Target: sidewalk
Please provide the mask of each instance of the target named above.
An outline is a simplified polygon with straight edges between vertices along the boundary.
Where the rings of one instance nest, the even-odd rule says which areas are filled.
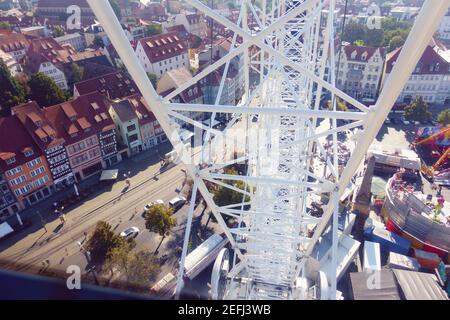
[[[87,198],[80,201],[79,205],[98,197],[111,193],[118,187],[118,183],[125,180],[124,173],[130,172],[130,176],[131,188],[151,178],[155,175],[155,169],[159,173],[161,156],[170,151],[172,147],[170,143],[166,142],[153,149],[145,151],[133,157],[124,160],[108,169],[119,169],[119,174],[117,182],[109,188],[105,187]],[[19,215],[23,221],[27,220],[33,224],[41,224],[40,218],[37,212],[39,212],[46,223],[54,220],[58,218],[53,211],[53,203],[58,202],[75,192],[73,186],[53,194],[52,196],[37,204],[20,212]],[[81,191],[97,184],[101,173],[98,173],[77,184],[79,191]],[[13,228],[19,225],[15,214],[6,220]],[[78,206],[78,204],[70,208],[69,212]],[[108,203],[113,197],[111,198],[103,202]]]

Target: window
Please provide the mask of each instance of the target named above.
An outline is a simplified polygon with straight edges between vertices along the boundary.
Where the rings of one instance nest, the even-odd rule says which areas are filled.
[[[33,177],[37,176],[45,172],[45,168],[43,167],[44,166],[40,167],[30,172],[30,175]]]
[[[34,155],[33,150],[28,150],[24,152],[25,157],[29,157],[33,155],[33,153]]]
[[[17,167],[9,170],[6,173],[7,176],[13,176],[17,174],[22,172],[22,167],[20,166]]]
[[[13,157],[8,159],[7,158],[6,162],[8,165],[14,163],[16,161],[15,157]]]
[[[136,125],[134,124],[127,127],[127,132],[130,132],[136,130]]]
[[[138,138],[137,134],[132,134],[134,135],[128,136],[128,142],[131,143],[137,140],[138,140]]]
[[[41,159],[39,158],[37,158],[27,163],[27,167],[30,168],[31,168],[39,164],[41,164]]]

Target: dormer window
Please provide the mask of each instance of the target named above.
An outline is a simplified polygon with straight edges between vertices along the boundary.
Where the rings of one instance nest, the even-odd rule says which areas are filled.
[[[26,150],[24,153],[25,157],[29,157],[33,155],[34,154],[33,150]]]
[[[351,57],[353,59],[355,59],[357,54],[356,50],[352,52]]]
[[[6,159],[6,163],[9,165],[15,162],[16,160],[16,158],[14,157],[10,157],[12,158]]]
[[[368,56],[367,52],[364,52],[361,57],[361,58],[363,61],[367,60],[367,56]]]

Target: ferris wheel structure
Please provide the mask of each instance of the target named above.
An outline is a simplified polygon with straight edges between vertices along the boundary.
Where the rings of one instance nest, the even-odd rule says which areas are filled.
[[[340,47],[336,45],[338,20],[335,0],[311,0],[297,1],[279,0],[241,0],[237,19],[232,21],[210,6],[196,0],[184,0],[187,4],[233,34],[228,54],[211,62],[190,79],[164,97],[157,94],[135,54],[107,0],[88,0],[92,9],[164,131],[177,152],[193,182],[193,186],[177,283],[177,295],[182,290],[184,267],[196,196],[199,192],[229,241],[231,249],[223,249],[213,269],[212,296],[217,299],[335,299],[339,264],[339,243],[341,235],[338,229],[339,201],[364,159],[366,153],[450,4],[450,0],[425,2],[396,63],[374,105],[366,106],[336,87],[336,55]],[[222,75],[214,103],[208,104],[188,104],[172,102],[174,98],[217,70]],[[315,259],[312,255],[326,229],[332,234],[329,252],[331,267],[312,274],[310,265]],[[242,97],[235,104],[222,104],[222,97],[226,89],[227,75],[231,65],[238,65]],[[183,125],[189,125],[200,132],[201,155],[195,159],[179,135]],[[228,188],[242,195],[241,201],[224,205],[217,205],[210,186]],[[353,132],[348,156],[343,160],[339,134]],[[312,215],[311,204],[316,198],[325,199],[323,214]],[[224,115],[229,121],[223,130],[214,129],[214,119]],[[241,163],[246,168],[240,175],[230,174],[226,168]],[[324,109],[320,98],[327,94],[332,103]],[[341,102],[353,107],[346,111],[338,109]],[[202,121],[206,118],[211,119],[208,126]],[[233,224],[227,223],[228,218],[232,218]]]

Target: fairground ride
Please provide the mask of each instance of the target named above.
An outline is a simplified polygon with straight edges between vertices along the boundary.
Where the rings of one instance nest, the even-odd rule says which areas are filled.
[[[228,54],[212,63],[165,97],[157,94],[107,0],[88,0],[89,4],[178,154],[194,182],[180,266],[184,266],[197,191],[201,194],[230,243],[234,258],[229,265],[219,263],[224,284],[220,292],[214,289],[213,296],[219,299],[304,299],[313,298],[336,299],[336,271],[338,267],[338,202],[364,158],[368,149],[409,77],[450,4],[450,0],[427,0],[418,16],[400,55],[375,104],[369,108],[335,87],[335,0],[286,1],[282,0],[241,1],[239,17],[235,23],[199,0],[185,0],[187,4],[235,33]],[[226,77],[222,77],[221,85],[214,104],[183,104],[170,102],[173,98],[221,66],[226,74],[234,56],[243,60],[244,92],[239,104],[224,105],[219,102]],[[226,159],[221,154],[194,162],[179,136],[180,127],[176,125],[174,118],[207,132],[201,146],[207,155],[220,139],[229,139],[236,125],[246,123],[238,136],[244,139],[242,156]],[[332,266],[326,274],[311,275],[307,267],[312,259],[311,255],[325,230],[331,226],[332,244],[330,253]],[[361,129],[354,139],[356,145],[347,163],[340,167],[338,161],[338,133],[354,128]],[[213,183],[245,194],[244,202],[222,206],[216,204],[207,185]],[[213,120],[218,113],[230,115],[232,119],[222,132],[191,117],[195,113],[207,113]],[[313,195],[326,195],[329,200],[324,209],[323,215],[319,217],[309,215],[308,204]],[[246,163],[247,174],[239,175],[224,174],[223,168],[236,163]],[[332,95],[333,110],[320,110],[320,98],[325,91]],[[336,111],[337,97],[358,111]],[[177,294],[182,290],[184,267],[179,267]],[[333,141],[331,155],[323,149],[323,138]],[[240,222],[230,227],[226,224],[223,216],[230,216]],[[243,190],[232,185],[226,181],[242,181],[245,186]],[[309,295],[313,286],[321,288],[317,294]],[[255,85],[249,77],[256,74],[259,80]],[[226,260],[229,255],[221,253],[220,258]]]

